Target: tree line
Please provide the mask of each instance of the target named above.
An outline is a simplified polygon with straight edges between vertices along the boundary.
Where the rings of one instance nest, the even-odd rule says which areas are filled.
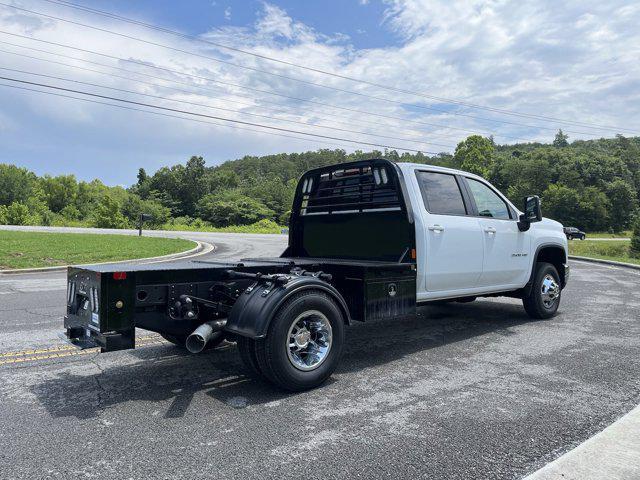
[[[459,143],[453,154],[445,153],[433,156],[386,151],[356,152],[323,149],[309,152],[246,157],[209,167],[201,156],[193,156],[186,163],[162,168],[150,175],[140,167],[136,182],[128,188],[106,186],[99,180],[79,181],[72,175],[38,176],[26,169],[14,165],[0,164],[0,224],[81,225],[110,228],[135,227],[139,213],[151,214],[153,218],[148,224],[152,229],[167,226],[188,226],[192,228],[250,225],[263,221],[286,226],[297,180],[308,169],[337,163],[377,157],[398,161],[437,165],[465,170],[485,177],[503,192],[519,207],[524,195],[537,194],[541,196],[544,215],[587,231],[621,231],[629,228],[637,215],[640,192],[640,137],[623,137],[571,142],[560,130],[551,144],[535,143],[498,145],[492,139],[474,135]]]

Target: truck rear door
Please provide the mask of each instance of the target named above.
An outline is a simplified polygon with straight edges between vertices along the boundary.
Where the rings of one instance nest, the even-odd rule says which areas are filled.
[[[424,233],[423,237],[425,245],[421,245],[418,257],[419,289],[429,292],[441,292],[468,289],[476,286],[482,273],[484,251],[482,233],[477,217],[469,216],[470,209],[463,198],[461,180],[457,175],[433,171],[416,171],[416,178],[423,201],[419,207],[422,211]]]

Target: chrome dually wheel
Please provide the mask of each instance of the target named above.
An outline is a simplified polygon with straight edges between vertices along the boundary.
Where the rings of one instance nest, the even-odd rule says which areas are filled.
[[[527,313],[531,318],[538,319],[547,319],[553,317],[558,310],[561,298],[562,286],[557,268],[552,264],[545,262],[538,262],[535,266],[535,271],[533,277],[533,284],[529,291],[522,297],[524,307]]]
[[[298,369],[304,371],[309,371],[318,368],[328,356],[331,349],[333,338],[333,334],[331,324],[326,315],[317,310],[310,310],[302,313],[295,318],[290,326],[287,338],[287,349],[288,357],[293,366]]]
[[[541,298],[543,303],[546,308],[551,308],[558,298],[561,290],[559,285],[554,277],[550,274],[546,274],[541,284]]]

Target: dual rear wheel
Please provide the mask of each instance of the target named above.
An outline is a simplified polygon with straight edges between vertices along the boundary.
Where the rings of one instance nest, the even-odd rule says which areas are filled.
[[[239,337],[237,342],[242,360],[252,376],[266,380],[285,390],[292,391],[301,391],[314,388],[325,382],[337,367],[342,351],[344,340],[344,320],[341,310],[333,299],[322,291],[304,291],[294,295],[282,305],[271,322],[265,337],[260,339]],[[522,299],[524,307],[530,318],[545,319],[554,316],[559,306],[561,294],[561,281],[557,270],[551,263],[541,262],[536,264],[533,284],[529,294]],[[468,301],[475,299],[470,297]]]
[[[344,319],[340,309],[333,299],[323,292],[315,291],[303,291],[293,296],[282,305],[271,322],[266,337],[262,339],[238,338],[238,347],[242,359],[252,376],[264,379],[286,390],[293,391],[300,391],[314,388],[325,382],[337,367],[342,351],[344,340]]]

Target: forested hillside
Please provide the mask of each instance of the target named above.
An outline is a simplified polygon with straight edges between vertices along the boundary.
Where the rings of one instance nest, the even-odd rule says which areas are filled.
[[[128,189],[104,186],[100,181],[78,182],[73,175],[39,177],[25,169],[0,163],[0,224],[88,225],[118,228],[134,226],[139,212],[151,213],[154,219],[149,226],[189,227],[245,225],[268,221],[286,224],[296,181],[304,171],[318,166],[373,157],[385,157],[391,160],[432,164],[458,168],[483,175],[504,192],[519,206],[524,195],[537,194],[542,197],[544,215],[588,231],[618,231],[628,228],[637,212],[640,193],[640,138],[617,138],[569,142],[560,130],[552,144],[529,144],[497,145],[490,139],[472,135],[457,146],[454,154],[442,154],[432,157],[421,154],[399,154],[395,151],[346,153],[342,149],[241,158],[213,167],[206,166],[205,158],[194,156],[185,163],[162,168],[150,175],[141,168],[136,182]]]

